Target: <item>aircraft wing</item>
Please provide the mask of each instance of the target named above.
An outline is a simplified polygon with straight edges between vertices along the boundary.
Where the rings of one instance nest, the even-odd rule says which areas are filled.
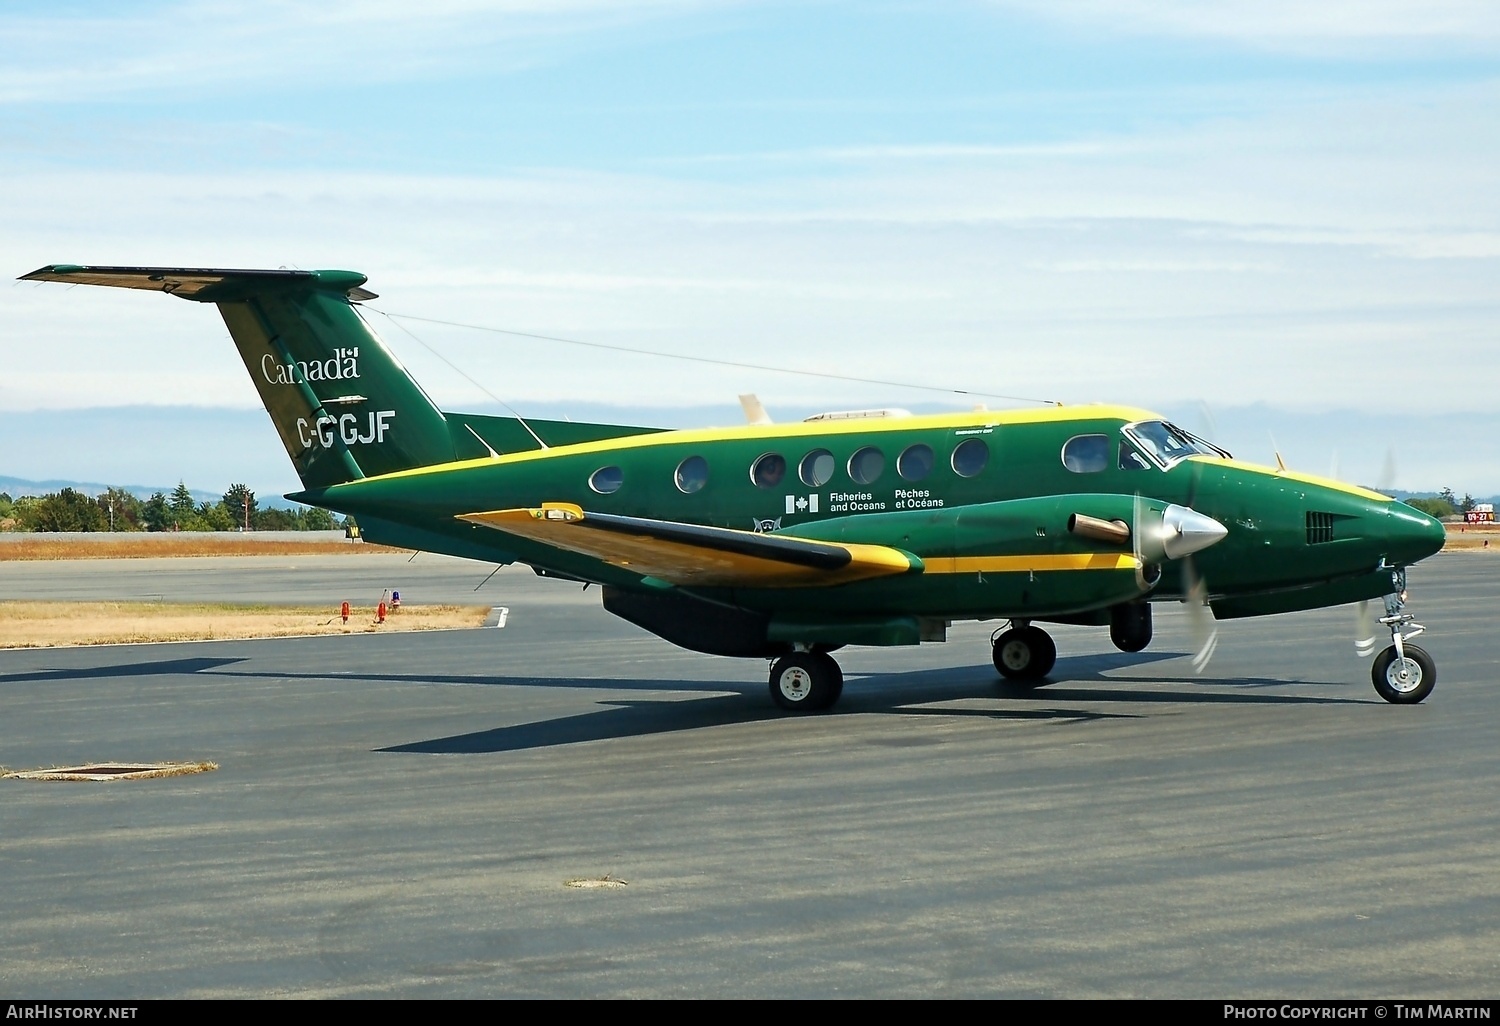
[[[462,514],[458,518],[570,552],[596,557],[609,564],[677,585],[729,587],[825,586],[923,570],[923,562],[915,555],[887,546],[817,541],[611,514],[587,513],[574,504],[548,503],[540,507]]]

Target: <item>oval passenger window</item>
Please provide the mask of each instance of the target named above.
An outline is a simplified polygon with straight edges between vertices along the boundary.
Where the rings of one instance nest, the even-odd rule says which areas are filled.
[[[812,488],[820,488],[832,478],[837,464],[832,453],[825,449],[818,449],[810,452],[803,458],[799,466],[799,476],[803,483]]]
[[[775,453],[766,453],[757,458],[751,468],[750,475],[753,482],[757,487],[766,488],[774,488],[780,486],[785,476],[786,470],[786,461],[782,455]]]
[[[951,459],[951,465],[955,472],[962,477],[969,478],[975,477],[986,468],[989,457],[989,449],[985,442],[977,438],[969,438],[960,443],[954,450]]]
[[[905,480],[914,482],[924,480],[933,470],[935,460],[932,448],[924,444],[914,444],[905,449],[897,458],[896,465],[898,473]]]
[[[591,489],[600,494],[609,494],[615,492],[623,485],[623,470],[617,466],[606,466],[595,471],[589,478],[589,485]]]
[[[884,467],[884,456],[881,450],[871,445],[858,450],[849,460],[848,471],[851,480],[858,484],[871,484],[880,477]]]
[[[1069,471],[1076,473],[1093,473],[1105,470],[1110,465],[1111,447],[1109,436],[1101,434],[1078,435],[1068,440],[1063,446],[1061,456],[1063,464]]]
[[[706,461],[703,457],[695,455],[684,459],[678,466],[675,473],[675,484],[680,491],[686,494],[691,494],[699,491],[706,486],[708,478],[708,466]]]

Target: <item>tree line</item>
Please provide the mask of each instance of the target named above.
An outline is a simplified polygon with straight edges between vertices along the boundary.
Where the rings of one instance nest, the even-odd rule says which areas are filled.
[[[169,494],[158,492],[144,500],[118,487],[94,497],[69,488],[41,496],[14,497],[0,491],[0,530],[36,532],[109,532],[232,531],[236,530],[273,531],[339,530],[346,522],[323,509],[304,507],[294,509],[260,508],[253,492],[244,484],[233,484],[218,502],[195,501],[186,485],[182,482]]]
[[[1407,504],[1438,519],[1458,514],[1466,514],[1474,509],[1477,503],[1471,495],[1465,494],[1461,499],[1455,496],[1451,488],[1444,488],[1436,498],[1410,498],[1406,500]]]

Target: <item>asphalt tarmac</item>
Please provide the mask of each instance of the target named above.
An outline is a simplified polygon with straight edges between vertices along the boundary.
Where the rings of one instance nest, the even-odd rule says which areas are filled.
[[[1020,697],[1004,694],[989,663],[988,624],[955,627],[946,645],[839,652],[849,684],[832,714],[782,715],[768,698],[763,664],[684,653],[602,612],[596,591],[507,568],[477,590],[489,567],[424,555],[277,559],[0,565],[0,597],[339,600],[397,587],[407,602],[483,601],[510,609],[504,629],[0,653],[0,763],[18,769],[103,760],[215,760],[222,768],[199,776],[105,783],[0,781],[0,995],[8,997],[815,997],[1494,998],[1500,976],[1500,650],[1500,558],[1479,554],[1438,555],[1411,572],[1411,595],[1440,679],[1426,704],[1397,708],[1377,698],[1347,608],[1225,623],[1208,673],[1191,673],[1187,621],[1178,608],[1157,607],[1157,638],[1143,654],[1116,653],[1102,629],[1059,628],[1055,684]],[[569,888],[579,878],[625,886]]]

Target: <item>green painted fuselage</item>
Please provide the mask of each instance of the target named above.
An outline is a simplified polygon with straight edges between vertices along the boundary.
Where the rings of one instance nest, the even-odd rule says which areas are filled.
[[[338,485],[305,498],[369,521],[423,529],[453,541],[448,551],[531,564],[548,572],[627,589],[651,586],[631,570],[456,520],[460,514],[565,501],[595,512],[895,547],[931,565],[955,559],[954,569],[873,579],[832,587],[697,589],[694,595],[795,623],[905,616],[950,620],[1003,617],[1106,622],[1108,607],[1141,598],[1180,600],[1184,592],[1180,562],[1165,560],[1152,588],[1133,569],[1053,569],[1045,557],[1022,569],[965,569],[983,558],[1129,552],[1068,533],[1070,513],[1130,523],[1137,494],[1158,508],[1172,502],[1211,516],[1229,529],[1225,539],[1192,558],[1221,617],[1306,608],[1377,596],[1390,590],[1389,567],[1412,563],[1442,546],[1442,525],[1404,504],[1362,489],[1200,454],[1163,468],[1114,458],[1126,424],[1161,419],[1145,411],[1115,406],[835,421],[642,435],[452,463]],[[1081,474],[1064,465],[1063,446],[1080,435],[1106,435],[1112,456],[1102,468]],[[832,477],[815,487],[799,479],[799,465],[819,449],[831,454]],[[983,466],[966,477],[954,469],[954,450],[971,439],[983,443]],[[706,483],[690,493],[678,487],[678,467],[697,456],[707,468]],[[756,484],[751,470],[768,455],[780,456],[786,469],[779,481]],[[915,445],[931,449],[931,459],[911,461],[927,473],[903,476],[901,455]],[[606,468],[617,489],[603,494],[589,484]],[[855,454],[871,447],[882,456],[851,467]]]

